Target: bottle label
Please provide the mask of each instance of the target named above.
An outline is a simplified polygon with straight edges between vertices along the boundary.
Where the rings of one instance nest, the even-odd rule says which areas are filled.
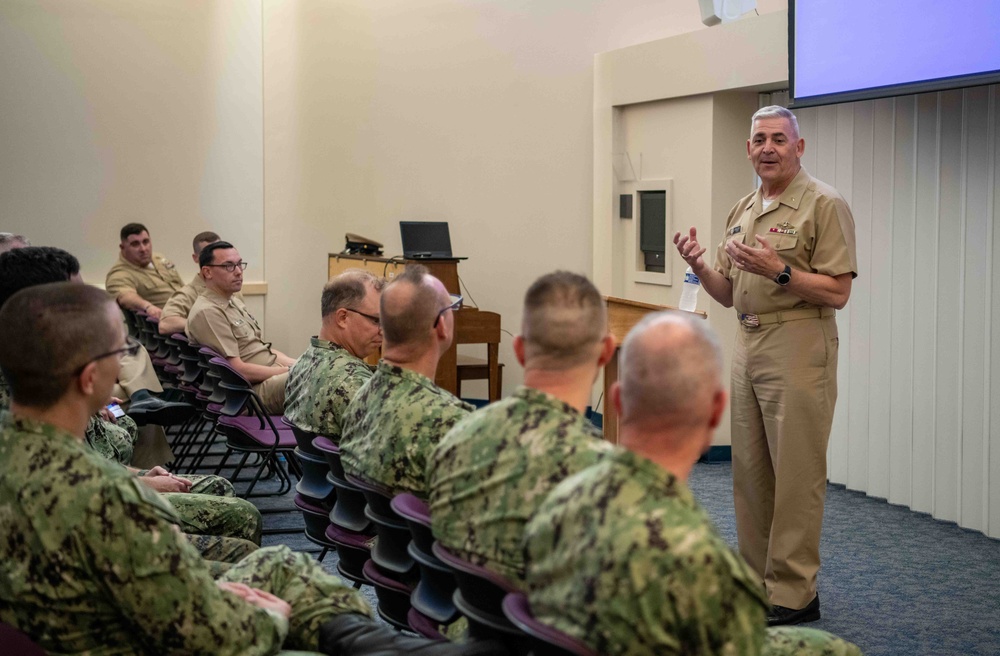
[[[700,281],[698,277],[692,272],[687,272],[684,279],[684,283],[689,283],[691,284],[700,285]]]

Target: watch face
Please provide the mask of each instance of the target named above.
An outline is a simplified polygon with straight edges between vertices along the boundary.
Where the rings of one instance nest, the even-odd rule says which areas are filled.
[[[775,282],[780,285],[787,285],[790,281],[791,277],[789,267],[786,266],[786,269],[777,275],[775,279]]]

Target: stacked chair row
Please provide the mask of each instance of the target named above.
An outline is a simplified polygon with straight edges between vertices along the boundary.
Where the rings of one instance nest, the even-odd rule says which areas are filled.
[[[192,412],[176,429],[167,431],[174,452],[173,471],[185,473],[208,471],[221,474],[234,454],[240,456],[229,476],[231,481],[248,483],[241,496],[248,497],[285,495],[292,487],[291,475],[302,478],[297,460],[290,458],[297,445],[292,430],[281,421],[281,417],[267,414],[251,383],[217,352],[210,348],[191,344],[184,334],[176,333],[168,337],[159,334],[156,319],[140,313],[126,312],[130,333],[146,347],[161,380],[177,398],[191,404]],[[225,437],[225,452],[214,466],[205,462],[210,457],[220,457],[212,453],[219,436]],[[265,493],[254,492],[259,481],[271,478],[278,479],[278,487]],[[285,512],[289,509],[276,509],[268,512]]]
[[[377,613],[389,624],[433,639],[444,640],[447,627],[464,616],[471,638],[501,640],[512,654],[563,655],[595,655],[585,644],[535,620],[526,597],[501,576],[456,556],[433,539],[429,508],[424,501],[408,493],[393,496],[378,486],[344,473],[339,446],[328,437],[300,429],[284,418],[296,437],[297,447],[293,453],[303,474],[296,489],[295,505],[304,513],[306,538],[323,548],[323,555],[331,549],[338,553],[337,573],[357,586],[372,585],[378,601]]]

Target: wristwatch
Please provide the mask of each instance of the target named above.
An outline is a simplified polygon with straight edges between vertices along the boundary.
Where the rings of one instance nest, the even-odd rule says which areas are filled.
[[[784,286],[790,282],[791,278],[791,267],[788,265],[786,265],[783,271],[778,274],[773,280],[778,284]]]

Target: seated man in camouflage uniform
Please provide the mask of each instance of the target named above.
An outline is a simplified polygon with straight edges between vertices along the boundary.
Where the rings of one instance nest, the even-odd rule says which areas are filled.
[[[11,410],[0,419],[0,597],[0,620],[23,631],[48,652],[68,653],[257,655],[274,653],[283,646],[298,649],[322,649],[327,654],[491,654],[493,650],[447,645],[407,637],[371,621],[369,607],[360,594],[325,572],[314,559],[282,547],[259,549],[214,581],[206,561],[176,532],[174,511],[159,495],[136,483],[135,478],[83,446],[85,426],[108,399],[127,340],[118,308],[105,292],[81,284],[55,283],[27,288],[14,295],[0,311],[0,367],[12,388]]]
[[[761,581],[740,556],[725,543],[685,484],[692,467],[708,446],[728,403],[721,379],[722,357],[718,341],[703,320],[672,312],[648,316],[628,334],[621,351],[621,380],[611,389],[609,401],[620,411],[620,445],[603,461],[562,482],[547,498],[526,529],[527,586],[533,612],[539,620],[580,639],[602,655],[641,654],[760,654],[849,656],[861,654],[857,647],[822,631],[793,627],[766,627],[767,598]]]
[[[260,544],[262,525],[261,513],[248,501],[236,498],[232,484],[222,477],[211,475],[174,476],[160,466],[141,471],[130,466],[138,435],[135,422],[127,416],[116,419],[103,410],[90,418],[85,435],[87,444],[101,455],[124,466],[149,488],[161,493],[175,507],[181,520],[180,527],[205,558],[222,562],[235,562],[255,550]],[[40,284],[67,281],[82,282],[79,275],[79,264],[74,256],[60,249],[48,247],[29,247],[14,253],[0,255],[0,307],[20,289]],[[8,386],[0,373],[0,409],[10,407]],[[123,352],[123,361],[129,354]]]
[[[324,285],[321,300],[322,325],[318,336],[311,339],[311,345],[290,369],[285,392],[285,418],[300,429],[329,437],[336,443],[340,442],[342,417],[347,406],[359,390],[373,375],[372,368],[363,360],[378,350],[382,342],[379,314],[379,302],[384,282],[365,270],[347,270]]]
[[[342,462],[346,473],[384,488],[391,494],[409,492],[423,499],[427,498],[426,472],[431,451],[450,428],[474,408],[433,383],[440,357],[451,345],[454,333],[453,310],[460,306],[461,298],[452,299],[441,282],[420,265],[408,265],[403,272],[385,287],[380,301],[380,315],[383,334],[383,356],[374,375],[357,394],[344,413],[341,445]]]
[[[228,361],[230,365],[253,385],[267,413],[278,416],[284,413],[285,385],[289,368],[296,361],[262,340],[262,330],[241,299],[236,296],[243,284],[243,272],[247,265],[233,245],[223,240],[205,246],[200,253],[201,275],[205,278],[206,290],[195,301],[189,314],[185,331],[191,343],[212,348]]]
[[[172,295],[163,308],[158,325],[158,332],[163,335],[171,335],[175,333],[184,333],[186,326],[186,320],[195,301],[207,288],[204,279],[199,271],[190,282]],[[216,232],[206,231],[196,235],[192,241],[193,249],[192,259],[197,266],[199,263],[200,254],[206,245],[220,241],[220,236]],[[238,292],[236,296],[243,298]]]
[[[522,541],[524,527],[548,492],[564,478],[599,461],[611,447],[584,414],[596,377],[615,351],[614,339],[608,334],[605,305],[597,289],[584,277],[563,271],[541,277],[526,291],[521,334],[514,341],[514,353],[524,368],[524,383],[511,397],[483,408],[456,424],[433,452],[429,470],[430,504],[435,539],[458,555],[520,584],[524,576]]]

